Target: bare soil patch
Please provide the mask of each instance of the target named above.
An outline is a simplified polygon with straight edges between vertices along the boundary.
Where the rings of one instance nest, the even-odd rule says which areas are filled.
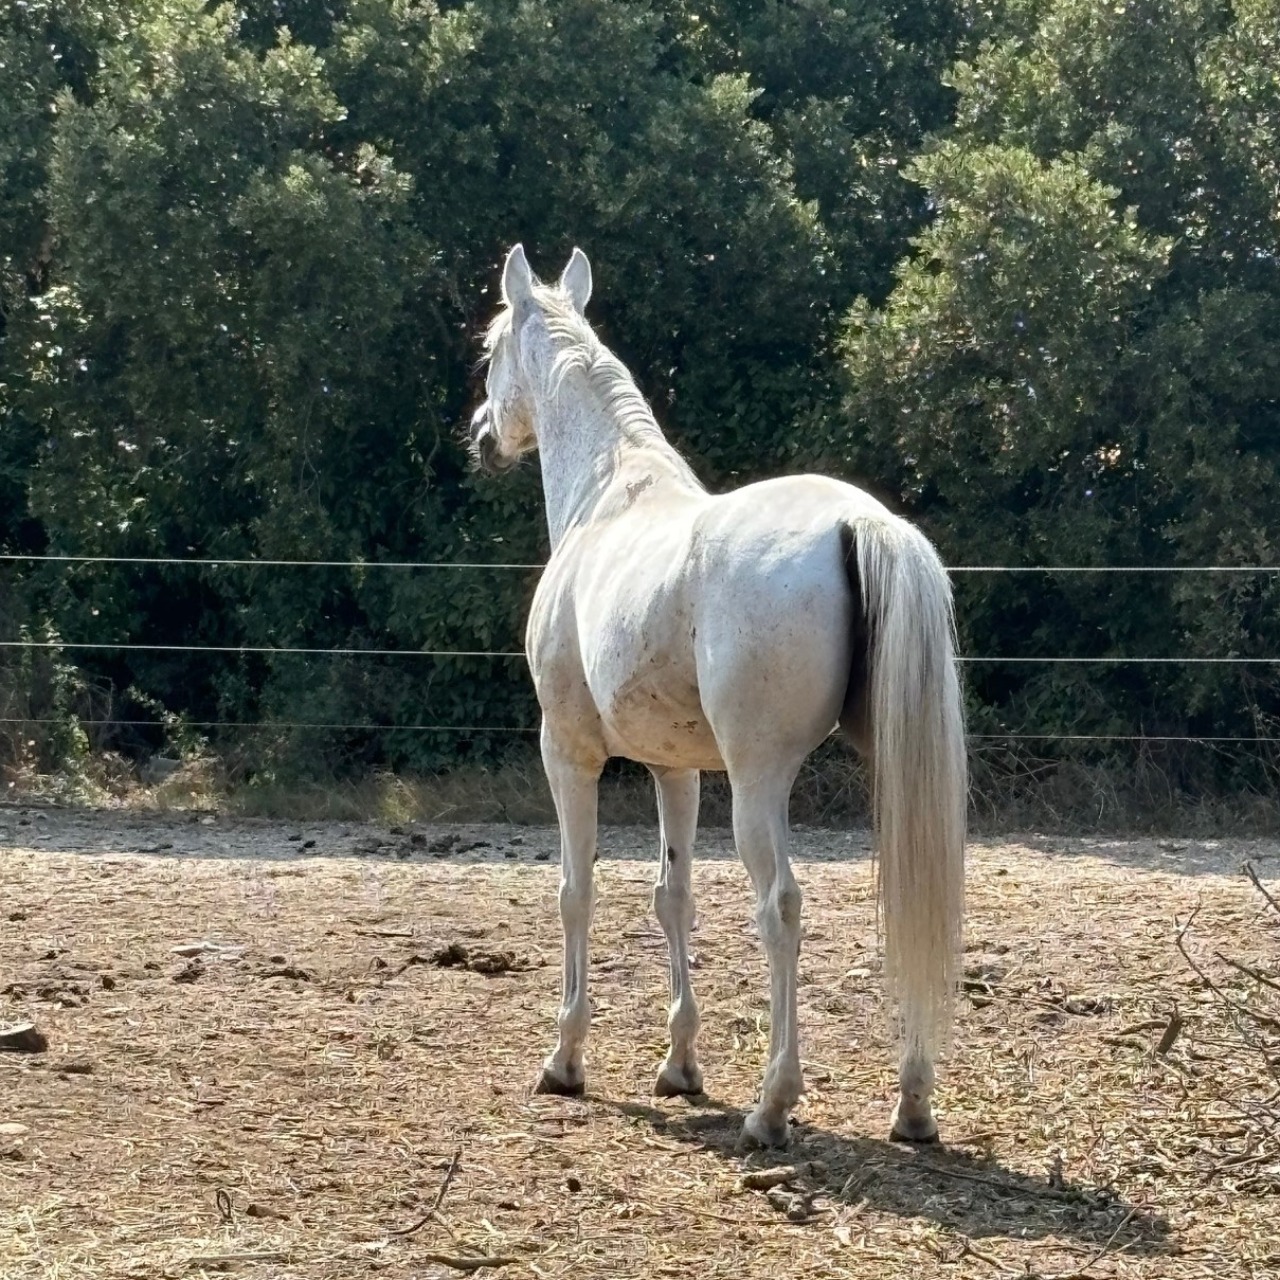
[[[820,1276],[1263,1277],[1280,1271],[1280,1152],[1257,1121],[1280,1066],[1239,1048],[1216,997],[1177,951],[1177,923],[1201,908],[1183,944],[1212,968],[1217,951],[1274,981],[1280,964],[1280,927],[1239,867],[1250,856],[1274,886],[1280,850],[1264,844],[1024,838],[976,843],[971,851],[966,993],[938,1095],[944,1147],[917,1151],[885,1142],[893,1089],[865,833],[796,831],[798,874],[806,896],[800,999],[807,1086],[790,1151],[772,1156],[736,1153],[737,1130],[758,1084],[767,1037],[767,980],[750,917],[747,881],[724,831],[706,833],[694,875],[700,916],[694,939],[708,1099],[656,1103],[649,1091],[665,1046],[666,947],[648,906],[656,832],[620,827],[604,832],[591,972],[595,1012],[584,1101],[529,1096],[552,1035],[560,981],[554,832],[547,828],[293,824],[14,808],[0,811],[0,1024],[34,1023],[49,1042],[44,1052],[0,1051],[0,1273],[7,1279],[222,1275],[308,1278],[482,1274],[507,1277]],[[1228,968],[1219,977],[1247,999],[1248,971]]]

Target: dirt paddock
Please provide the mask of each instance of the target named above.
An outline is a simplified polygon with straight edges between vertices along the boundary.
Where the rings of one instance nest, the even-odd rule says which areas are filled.
[[[865,833],[796,831],[797,870],[806,897],[800,1004],[807,1091],[785,1156],[738,1153],[734,1140],[758,1083],[767,1036],[767,978],[750,919],[746,878],[725,832],[704,833],[694,876],[700,914],[693,941],[708,1097],[657,1103],[649,1093],[665,1045],[666,947],[648,906],[657,833],[619,828],[604,832],[592,953],[593,1025],[585,1100],[532,1098],[529,1087],[554,1034],[559,955],[554,832],[546,828],[311,825],[15,808],[0,809],[0,1023],[33,1022],[49,1043],[43,1052],[0,1052],[0,1275],[9,1278],[449,1276],[669,1277],[1236,1277],[1280,1275],[1280,1144],[1259,1106],[1274,1103],[1276,1063],[1239,1045],[1222,1000],[1249,998],[1245,964],[1261,981],[1280,969],[1280,924],[1239,868],[1251,857],[1272,886],[1280,873],[1280,847],[1256,844],[1022,838],[975,843],[970,857],[966,971],[956,1042],[940,1073],[941,1147],[915,1150],[886,1142],[892,1087]],[[743,1174],[783,1162],[798,1166],[779,1187],[742,1187]],[[1178,951],[1178,923],[1200,906],[1183,945],[1223,989],[1211,991]]]

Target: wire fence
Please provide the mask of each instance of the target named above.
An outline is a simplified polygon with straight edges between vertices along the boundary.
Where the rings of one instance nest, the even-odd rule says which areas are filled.
[[[52,649],[229,654],[316,655],[376,657],[483,658],[523,658],[525,653],[518,651],[466,650],[390,649],[347,647],[296,647],[284,646],[157,644],[126,642],[95,642],[8,640],[0,642],[0,648],[48,650]]]
[[[539,571],[546,566],[540,563],[457,561],[310,560],[279,558],[72,555],[57,553],[0,553],[0,563],[185,567],[200,568],[286,568],[418,571]],[[524,659],[521,651],[458,649],[407,649],[250,645],[207,645],[121,641],[17,640],[0,640],[0,649],[57,650],[244,655],[293,655],[323,657],[468,659]],[[1280,666],[1280,657],[1204,656],[1129,656],[963,655],[957,661],[966,665]],[[1280,574],[1280,565],[950,565],[950,574],[1139,575],[1164,574]],[[468,734],[523,734],[539,732],[536,727],[519,725],[469,726],[449,724],[418,724],[278,721],[207,721],[182,719],[183,725],[196,729],[267,729],[281,731],[323,730],[351,732],[422,732]],[[1280,744],[1280,737],[1253,736],[1033,733],[969,734],[970,741],[1026,741],[1241,744]],[[160,727],[156,720],[77,719],[85,727]],[[62,724],[61,718],[0,717],[0,724]]]
[[[537,733],[540,729],[535,726],[484,726],[445,724],[399,724],[387,722],[326,722],[274,720],[266,721],[190,720],[182,718],[183,727],[196,728],[266,729],[295,731],[302,730],[379,731],[481,733]],[[160,727],[157,720],[105,718],[92,719],[76,717],[76,722],[83,727]],[[54,717],[0,717],[0,724],[30,725],[34,724],[53,725],[66,723],[65,719]]]
[[[527,657],[522,651],[402,649],[228,645],[216,646],[177,644],[151,644],[128,642],[90,642],[11,640],[0,642],[0,648],[47,650],[104,650],[117,651],[334,656],[520,659]],[[958,656],[957,661],[963,664],[1040,664],[1229,665],[1280,665],[1280,658],[1168,656]]]
[[[197,729],[204,728],[263,729],[297,731],[304,730],[431,732],[479,734],[484,733],[539,733],[539,726],[509,725],[401,724],[386,722],[354,722],[182,720],[183,726]],[[1128,743],[1280,744],[1280,736],[1151,735],[1135,734],[1081,734],[1008,732],[967,734],[968,741],[1056,741]],[[114,718],[77,718],[76,722],[83,727],[158,727],[158,721]],[[63,725],[67,720],[55,717],[0,717],[0,724],[27,725]]]
[[[504,570],[525,571],[542,569],[546,565],[538,563],[494,563],[459,561],[432,562],[359,560],[350,561],[242,558],[211,558],[99,556],[53,554],[0,553],[0,562],[21,563],[102,564],[207,567],[323,568],[360,570],[375,569],[416,570]]]
[[[0,553],[0,562],[20,563],[103,564],[205,567],[280,567],[347,569],[531,571],[545,569],[545,563],[447,561],[312,560],[245,558],[76,555],[58,553]],[[1280,565],[1112,566],[1081,565],[1019,566],[972,565],[948,567],[948,572],[954,574],[985,573],[1010,574],[1033,573],[1056,574],[1151,574],[1174,573],[1280,574]]]

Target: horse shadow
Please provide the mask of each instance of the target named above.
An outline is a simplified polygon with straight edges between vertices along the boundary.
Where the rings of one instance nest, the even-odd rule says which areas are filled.
[[[941,1144],[920,1147],[833,1132],[794,1121],[790,1146],[783,1152],[743,1151],[739,1138],[746,1111],[705,1096],[689,1100],[686,1110],[669,1111],[654,1105],[591,1096],[590,1101],[630,1119],[650,1124],[656,1135],[717,1156],[746,1173],[783,1164],[808,1164],[803,1180],[816,1202],[850,1207],[858,1204],[902,1218],[925,1218],[969,1239],[1005,1238],[1024,1241],[1055,1237],[1110,1251],[1155,1255],[1176,1251],[1167,1219],[1126,1201],[1109,1188],[1070,1182],[1060,1177],[1042,1180],[1011,1169],[992,1158],[979,1158]]]

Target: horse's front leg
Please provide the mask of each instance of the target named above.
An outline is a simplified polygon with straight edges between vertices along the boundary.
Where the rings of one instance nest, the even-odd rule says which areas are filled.
[[[660,827],[660,867],[653,895],[654,909],[666,937],[669,952],[671,1001],[668,1020],[671,1047],[655,1082],[655,1094],[662,1097],[702,1093],[702,1072],[697,1062],[696,1042],[699,1026],[699,1012],[691,983],[689,945],[694,912],[691,878],[692,854],[697,825],[700,787],[699,772],[691,770],[653,770],[658,792]]]
[[[561,835],[561,873],[559,903],[564,939],[562,999],[558,1020],[559,1039],[556,1049],[546,1060],[535,1092],[575,1096],[585,1092],[584,1052],[590,1021],[588,990],[589,932],[594,901],[593,876],[597,845],[597,791],[600,768],[583,767],[558,749],[544,728],[542,746],[544,766],[558,817]]]

